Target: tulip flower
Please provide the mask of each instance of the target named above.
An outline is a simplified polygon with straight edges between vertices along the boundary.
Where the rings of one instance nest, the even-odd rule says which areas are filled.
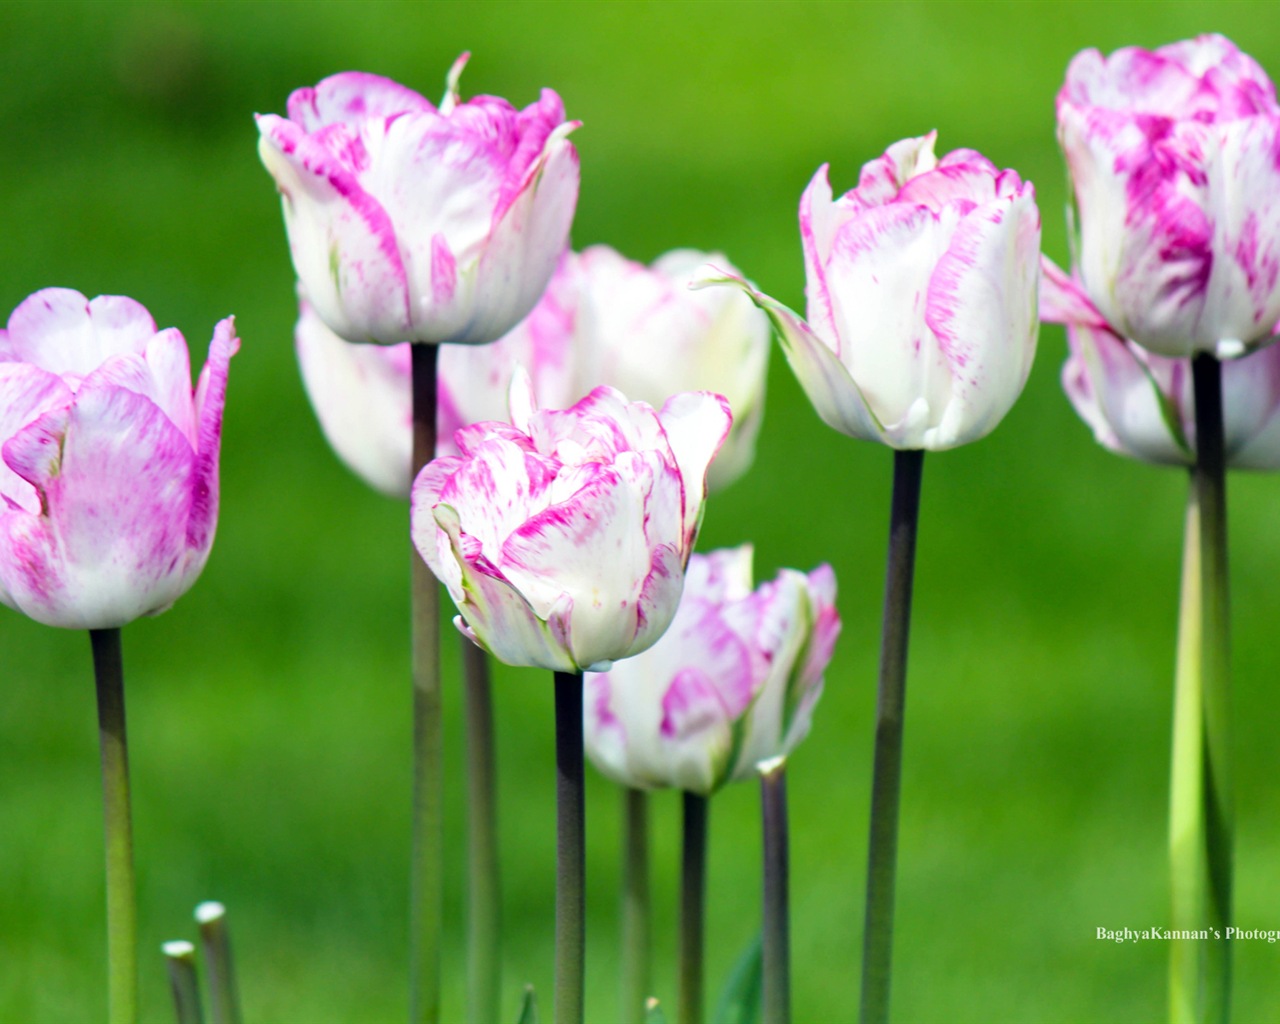
[[[726,290],[690,291],[687,286],[694,269],[708,260],[731,267],[720,255],[678,249],[663,255],[650,267],[627,260],[607,246],[596,245],[578,255],[566,252],[544,295],[529,316],[499,340],[484,346],[444,346],[439,357],[438,454],[455,454],[452,437],[461,426],[506,417],[506,397],[518,365],[528,371],[540,407],[565,408],[596,385],[605,384],[657,407],[674,393],[707,389],[726,396],[735,415],[732,429],[710,470],[707,485],[714,491],[737,479],[750,466],[762,417],[769,337],[769,321],[744,297]],[[344,462],[370,485],[392,496],[407,496],[410,482],[411,362],[408,348],[345,344],[325,326],[308,302],[303,301],[295,338],[304,381],[326,437]]]
[[[1059,139],[1067,161],[1078,217],[1079,272],[1085,291],[1116,333],[1162,356],[1179,357],[1202,351],[1229,358],[1267,341],[1280,315],[1280,168],[1275,155],[1280,146],[1280,110],[1273,85],[1261,68],[1223,36],[1206,35],[1149,51],[1131,46],[1104,58],[1097,50],[1082,51],[1072,61],[1056,103]]]
[[[1062,373],[1063,387],[1078,414],[1092,430],[1097,442],[1118,453],[1152,463],[1187,466],[1194,465],[1195,420],[1191,359],[1159,356],[1116,334],[1084,292],[1079,280],[1070,278],[1046,259],[1041,304],[1042,319],[1066,324],[1070,352]],[[1230,467],[1257,469],[1280,469],[1280,346],[1270,346],[1222,364],[1225,454]]]
[[[956,150],[937,160],[933,152],[935,133],[893,144],[882,157],[863,166],[858,187],[833,202],[826,165],[820,168],[801,199],[800,220],[807,279],[808,321],[733,275],[710,267],[699,283],[733,283],[771,316],[790,364],[823,421],[852,437],[878,441],[900,450],[943,450],[984,437],[1008,411],[1024,386],[1035,353],[1040,221],[1032,186],[1011,170],[1000,171],[973,150]]]
[[[752,547],[748,545],[691,557],[678,611],[666,634],[648,651],[614,664],[607,673],[587,675],[585,731],[588,756],[603,774],[623,785],[639,789],[674,787],[707,796],[731,780],[755,779],[757,764],[788,753],[806,736],[841,623],[834,606],[835,576],[826,564],[807,574],[785,568],[776,579],[752,590]]]
[[[218,464],[228,363],[239,344],[230,317],[217,324],[200,382],[193,394],[186,342],[176,328],[158,331],[149,313],[133,299],[108,295],[89,300],[71,289],[47,288],[32,295],[15,309],[0,336],[0,539],[0,601],[47,625],[95,630],[119,627],[141,616],[162,613],[190,588],[203,569],[213,542],[218,512]]]
[[[566,136],[578,123],[565,121],[562,102],[555,92],[544,89],[538,101],[521,111],[500,97],[480,96],[461,103],[456,84],[467,58],[465,53],[452,67],[446,96],[439,109],[411,89],[375,75],[353,72],[335,75],[289,96],[288,116],[259,115],[260,156],[279,187],[295,268],[318,315],[334,332],[349,341],[483,343],[497,339],[528,313],[543,292],[568,239],[578,191],[578,157]]]
[[[458,455],[434,459],[417,478],[412,491],[412,540],[433,573],[446,585],[460,612],[459,629],[503,662],[569,672],[598,669],[652,646],[672,619],[702,513],[707,468],[731,427],[728,403],[721,396],[698,392],[673,396],[659,412],[608,387],[598,388],[566,411],[538,410],[527,376],[519,374],[511,389],[511,423],[481,423],[457,432]]]
[[[600,383],[617,388],[632,398],[658,407],[670,396],[683,391],[708,390],[726,396],[733,413],[733,427],[711,469],[708,484],[717,491],[742,475],[752,462],[762,418],[770,335],[769,320],[747,299],[728,290],[690,291],[689,284],[697,269],[709,261],[733,273],[737,272],[722,254],[683,249],[668,251],[648,266],[629,260],[607,245],[596,245],[565,259],[539,306],[507,338],[530,336],[521,344],[545,350],[556,345],[576,360],[579,394]]]

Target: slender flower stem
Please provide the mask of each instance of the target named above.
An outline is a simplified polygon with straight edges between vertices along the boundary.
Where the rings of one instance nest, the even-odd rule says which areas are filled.
[[[786,757],[776,757],[760,764],[763,837],[763,885],[764,889],[762,942],[763,1024],[790,1024],[789,860],[789,842],[786,791]]]
[[[464,674],[467,742],[467,779],[469,806],[468,1004],[467,1012],[469,1024],[490,1024],[498,1019],[501,971],[500,949],[501,899],[497,819],[495,748],[488,654],[465,638],[461,639]]]
[[[683,825],[679,945],[678,1024],[703,1024],[703,996],[706,872],[709,801],[707,797],[685,791],[683,795]]]
[[[908,641],[923,457],[923,451],[895,451],[893,485],[877,703],[865,917],[860,1021],[864,1024],[885,1024],[889,1017],[895,879]]]
[[[585,914],[585,863],[583,705],[583,678],[581,673],[555,672],[555,719],[557,786],[557,856],[554,1024],[582,1024],[584,1018]]]
[[[1182,570],[1175,683],[1175,697],[1170,802],[1170,833],[1171,927],[1176,931],[1197,931],[1204,927],[1208,883],[1206,850],[1204,784],[1205,755],[1202,680],[1201,540],[1197,490],[1193,474],[1189,481]],[[1169,1007],[1172,1024],[1191,1024],[1196,1021],[1204,943],[1195,939],[1176,939],[1170,943]]]
[[[196,906],[195,917],[200,930],[205,966],[209,988],[212,1024],[241,1024],[242,1018],[236,977],[224,905],[218,902],[208,901]]]
[[[138,1016],[137,923],[124,688],[120,628],[90,630],[96,684],[104,802],[108,949],[108,1021],[112,1024],[134,1024]]]
[[[413,1024],[438,1024],[440,1017],[440,954],[443,907],[443,748],[439,652],[439,586],[417,551],[411,551],[411,607],[413,698],[413,830],[411,860],[410,928],[411,932],[410,1019]],[[412,471],[414,476],[435,455],[436,437],[437,375],[439,345],[412,344],[413,446]]]
[[[648,837],[648,793],[638,789],[623,788],[623,826],[622,977],[620,1021],[624,1024],[643,1024],[647,999],[650,994],[651,926]]]
[[[1232,921],[1233,835],[1233,793],[1231,784],[1229,603],[1224,432],[1220,362],[1210,354],[1198,353],[1193,359],[1197,459],[1192,480],[1199,521],[1201,644],[1201,698],[1203,711],[1202,798],[1204,821],[1205,890],[1202,928],[1208,928],[1212,937],[1204,944],[1199,974],[1200,988],[1191,1020],[1224,1024],[1229,1018],[1231,979],[1230,943],[1226,936]]]
[[[189,941],[175,940],[163,944],[162,949],[165,956],[175,1010],[177,1024],[204,1024],[200,1000],[193,945]]]

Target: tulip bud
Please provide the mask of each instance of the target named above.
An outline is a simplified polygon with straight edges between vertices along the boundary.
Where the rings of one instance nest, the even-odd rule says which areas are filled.
[[[824,564],[807,575],[785,568],[776,579],[752,590],[752,547],[747,545],[692,556],[678,612],[667,633],[648,651],[615,664],[607,673],[586,676],[585,733],[587,754],[605,775],[632,788],[675,787],[706,796],[728,781],[754,778],[758,763],[789,753],[807,734],[841,624],[834,606],[836,580],[830,567]]]
[[[562,100],[550,89],[521,112],[499,97],[480,96],[462,103],[456,89],[465,53],[450,72],[448,94],[439,108],[411,90],[380,76],[351,72],[335,75],[289,96],[288,117],[258,115],[261,158],[279,187],[294,265],[314,308],[331,330],[350,342],[484,343],[495,340],[526,315],[540,297],[566,244],[578,193],[578,156],[566,136],[578,123],[565,121]]]
[[[461,429],[454,439],[461,454],[437,458],[422,470],[412,488],[412,537],[425,562],[446,586],[459,610],[458,628],[504,663],[571,672],[599,668],[649,647],[664,631],[674,613],[702,513],[707,468],[731,427],[727,402],[719,395],[689,392],[672,397],[658,414],[645,403],[629,403],[621,393],[602,386],[565,411],[538,411],[527,376],[519,374],[512,386],[511,424],[488,422]]]
[[[1161,355],[1175,358],[1202,351],[1233,357],[1267,340],[1280,316],[1280,116],[1273,85],[1261,68],[1222,36],[1206,35],[1150,51],[1131,46],[1106,57],[1092,49],[1075,56],[1057,98],[1058,137],[1067,161],[1077,211],[1079,272],[1086,294],[1116,332]]]
[[[849,436],[879,441],[897,449],[943,450],[984,437],[1009,410],[1025,384],[1035,352],[1040,220],[1032,186],[1010,170],[1001,171],[973,150],[958,150],[936,159],[933,135],[900,141],[863,168],[858,187],[833,202],[826,166],[820,168],[801,199],[800,224],[806,264],[808,321],[728,272],[708,267],[700,284],[731,283],[744,290],[773,319],[789,363],[824,422]]]
[[[158,331],[146,309],[128,297],[101,296],[90,301],[71,289],[49,288],[33,294],[14,310],[0,341],[0,601],[49,626],[107,630],[165,610],[190,588],[203,569],[215,536],[219,493],[218,466],[228,363],[239,345],[231,317],[216,325],[207,363],[193,394],[186,342],[176,328]]]

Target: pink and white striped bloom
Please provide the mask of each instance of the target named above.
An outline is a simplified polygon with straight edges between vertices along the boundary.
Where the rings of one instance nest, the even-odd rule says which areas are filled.
[[[479,96],[462,103],[456,90],[466,53],[449,72],[447,95],[438,109],[419,94],[383,77],[353,72],[335,75],[289,96],[288,117],[259,115],[260,156],[279,187],[295,268],[320,319],[345,340],[367,342],[484,343],[498,338],[529,312],[542,293],[566,244],[578,193],[578,156],[566,137],[578,123],[565,121],[562,100],[550,89],[522,112],[500,97]]]
[[[453,436],[464,425],[507,417],[507,395],[518,366],[528,372],[539,407],[563,409],[601,383],[657,407],[673,394],[700,389],[725,395],[733,411],[734,424],[710,471],[708,486],[716,491],[749,469],[762,418],[770,330],[768,320],[748,299],[729,290],[689,291],[693,271],[709,260],[731,268],[721,255],[674,249],[648,266],[628,260],[603,244],[578,254],[566,251],[544,295],[529,316],[495,343],[478,346],[445,346],[439,356],[438,453],[454,455]],[[343,461],[374,487],[394,496],[408,495],[411,428],[411,361],[407,346],[373,346],[345,343],[327,328],[304,300],[295,338],[305,385],[326,436]]]
[[[1046,259],[1041,302],[1043,320],[1066,324],[1070,352],[1062,373],[1063,387],[1078,414],[1092,430],[1097,441],[1113,451],[1152,463],[1191,466],[1195,455],[1195,421],[1191,359],[1157,356],[1115,333],[1085,293],[1079,281],[1069,277]],[[1272,345],[1222,364],[1225,454],[1229,465],[1236,468],[1280,469],[1280,346]]]
[[[538,411],[526,376],[518,375],[511,392],[511,424],[490,422],[464,428],[455,436],[460,455],[439,457],[423,468],[412,488],[412,537],[426,564],[447,587],[460,613],[457,623],[464,633],[504,663],[567,671],[599,669],[651,646],[668,626],[679,599],[685,569],[702,516],[707,468],[728,432],[731,420],[727,402],[718,394],[686,393],[672,397],[658,414],[645,403],[629,403],[621,393],[602,386],[565,411]]]
[[[983,437],[995,427],[1022,391],[1034,356],[1038,325],[1036,306],[1039,270],[1040,219],[1032,186],[1011,170],[1001,171],[974,150],[956,150],[938,160],[933,153],[935,134],[900,141],[862,169],[858,187],[834,201],[824,164],[801,198],[800,222],[806,267],[807,321],[735,276],[710,268],[701,283],[733,283],[748,293],[772,318],[791,367],[822,419],[838,431],[901,449],[945,450]]]
[[[692,556],[679,608],[668,632],[648,651],[617,663],[606,673],[587,675],[584,712],[586,752],[598,769],[613,780],[634,788],[676,787],[706,796],[730,780],[753,778],[758,763],[790,752],[807,734],[841,624],[834,605],[836,582],[830,566],[823,565],[808,574],[785,568],[776,579],[752,590],[752,547],[745,546]]]
[[[1078,216],[1079,275],[1092,301],[1118,333],[1163,356],[1186,356],[1200,350],[1233,357],[1268,338],[1280,315],[1280,111],[1272,83],[1258,65],[1222,36],[1206,35],[1150,51],[1130,46],[1105,58],[1096,50],[1081,51],[1072,61],[1057,100],[1058,137],[1068,163]]]
[[[187,346],[177,329],[158,330],[146,309],[130,298],[103,295],[90,301],[71,289],[47,288],[32,295],[16,308],[0,341],[0,601],[44,624],[70,628],[107,629],[165,610],[194,584],[208,557],[216,527],[219,491],[218,465],[228,363],[239,344],[231,317],[216,325],[206,365],[193,395]]]

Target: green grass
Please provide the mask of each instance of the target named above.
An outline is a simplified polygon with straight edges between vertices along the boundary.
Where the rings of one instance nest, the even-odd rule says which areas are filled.
[[[133,296],[186,334],[200,362],[215,320],[234,312],[245,345],[231,366],[219,539],[202,581],[168,613],[124,630],[139,872],[145,1020],[171,1020],[159,943],[195,934],[190,910],[209,897],[228,904],[249,1022],[379,1022],[405,1019],[409,800],[408,511],[367,491],[328,453],[305,400],[292,355],[293,278],[274,185],[258,163],[252,112],[282,111],[289,90],[348,67],[386,73],[436,98],[455,55],[473,50],[462,88],[529,102],[543,84],[556,87],[577,119],[583,178],[574,244],[606,242],[639,259],[682,245],[722,249],[767,292],[798,308],[804,298],[795,204],[819,163],[840,192],[894,139],[938,128],[940,150],[971,145],[1037,183],[1049,255],[1065,262],[1064,175],[1054,140],[1053,97],[1076,50],[1162,43],[1217,29],[1280,75],[1280,13],[1266,4],[285,3],[150,4],[0,4],[0,125],[4,139],[0,312],[48,284]],[[1127,463],[1098,449],[1059,393],[1062,332],[1046,327],[1027,392],[992,438],[926,460],[908,698],[894,1016],[919,1022],[1148,1022],[1164,1016],[1165,947],[1098,942],[1096,927],[1145,927],[1166,921],[1164,842],[1182,474]],[[791,763],[796,1022],[853,1021],[856,1006],[874,681],[891,458],[822,426],[776,352],[757,466],[707,509],[703,548],[755,541],[758,573],[833,562],[845,625],[812,735]],[[103,1018],[105,991],[100,792],[88,640],[2,612],[0,630],[0,1021],[77,1024]],[[1232,479],[1238,798],[1238,920],[1243,927],[1280,927],[1280,795],[1272,784],[1277,720],[1277,481],[1253,475]],[[506,921],[504,1017],[514,1021],[521,983],[536,983],[549,1010],[553,858],[551,686],[544,674],[503,668],[496,676]],[[758,795],[736,786],[713,802],[708,953],[712,992],[758,924]],[[588,1020],[615,1016],[619,800],[608,784],[589,777]],[[461,694],[449,689],[447,1018],[462,1016]],[[655,798],[656,994],[673,1001],[677,799]],[[1276,1020],[1276,945],[1237,945],[1237,1020]],[[456,678],[454,639],[449,629],[446,673]]]

